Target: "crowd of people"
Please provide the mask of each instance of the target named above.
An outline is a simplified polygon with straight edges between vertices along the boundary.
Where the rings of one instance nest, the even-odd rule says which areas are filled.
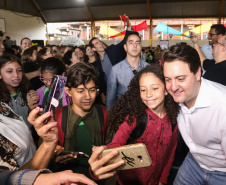
[[[32,42],[28,37],[22,38],[19,47],[7,35],[3,41],[4,34],[0,34],[0,176],[0,184],[48,184],[53,185],[62,184],[149,185],[202,185],[223,185],[226,181],[226,62],[226,28],[222,25],[218,24],[212,26],[209,32],[209,44],[200,48],[197,34],[190,32],[190,38],[195,47],[187,45],[174,45],[163,52],[159,45],[155,48],[143,48],[139,33],[127,30],[124,38],[119,44],[108,46],[96,37],[92,38],[87,45],[78,47],[49,45],[45,46],[32,46]],[[125,164],[124,159],[112,164],[108,164],[119,152],[114,150],[103,158],[99,158],[104,149],[139,143],[145,144],[152,163],[149,167],[118,171],[117,168]],[[49,111],[41,115],[43,108],[47,102],[51,83],[55,74],[67,77],[65,87],[61,93],[56,112]],[[141,128],[142,121],[145,125],[140,136],[131,140],[131,136]],[[85,154],[81,156],[77,152]]]

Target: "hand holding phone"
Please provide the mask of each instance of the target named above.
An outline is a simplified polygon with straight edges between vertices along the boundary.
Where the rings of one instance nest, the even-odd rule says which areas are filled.
[[[139,168],[146,167],[150,166],[152,162],[151,161],[149,154],[144,143],[138,143],[136,144],[127,145],[109,149],[105,149],[100,156],[99,160],[100,159],[105,156],[109,154],[111,151],[116,150],[118,151],[118,155],[113,158],[106,163],[105,166],[115,163],[124,159],[125,165],[121,166],[114,170],[123,170]]]
[[[65,85],[67,78],[59,75],[54,75],[52,80],[51,83],[47,99],[47,101],[44,106],[43,109],[43,113],[50,111],[52,108],[54,114],[59,104],[59,100],[63,91],[63,89]]]
[[[89,155],[85,154],[87,153],[81,152],[67,151],[63,151],[59,154],[62,155],[67,155],[68,154],[77,155],[77,157],[84,157],[89,158]]]

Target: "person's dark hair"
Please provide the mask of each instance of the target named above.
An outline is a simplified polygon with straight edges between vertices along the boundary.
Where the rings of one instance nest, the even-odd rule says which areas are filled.
[[[121,97],[114,105],[110,111],[109,116],[108,122],[109,124],[109,128],[107,128],[111,131],[117,131],[120,125],[124,122],[127,115],[128,115],[128,119],[127,122],[130,126],[133,121],[135,117],[136,123],[139,124],[141,120],[143,115],[145,114],[145,110],[148,108],[143,102],[140,95],[140,88],[139,83],[140,79],[143,74],[152,73],[158,78],[165,84],[165,81],[162,68],[160,65],[156,64],[152,64],[147,66],[140,71],[134,76],[129,85],[128,88],[127,92],[123,95]],[[168,117],[171,122],[171,124],[176,124],[177,122],[177,116],[179,112],[179,105],[175,102],[170,94],[167,94],[165,97],[164,104],[166,111]]]
[[[75,64],[66,71],[65,76],[67,77],[67,81],[65,86],[69,88],[76,88],[80,85],[83,84],[84,86],[89,82],[92,80],[94,81],[96,86],[98,86],[99,81],[98,80],[98,74],[97,70],[90,64],[80,62]]]
[[[41,65],[41,63],[45,60],[41,57],[46,54],[48,48],[44,47],[44,48],[38,51],[37,54],[37,60],[40,65]]]
[[[33,53],[34,49],[32,47],[27,49],[23,52],[23,53],[21,57],[21,62],[24,63],[27,61],[30,61],[29,57],[31,57]]]
[[[220,24],[214,24],[216,25],[212,25],[211,28],[211,29],[215,29],[216,34],[219,35],[221,34],[224,35],[226,34],[226,27],[225,29],[224,25]]]
[[[70,50],[68,51],[67,51],[64,55],[62,59],[65,65],[69,65],[67,66],[71,65],[72,61],[71,62],[72,54],[74,51],[75,50]]]
[[[99,38],[95,37],[93,37],[89,42],[90,47],[93,48],[94,48],[94,43],[93,45],[92,41]]]
[[[20,44],[22,44],[23,40],[27,39],[31,41],[31,39],[27,37],[23,37],[25,38],[22,38]]]
[[[58,59],[60,58],[54,57],[50,57],[46,59],[42,62],[41,69],[41,73],[43,73],[45,71],[49,71],[55,75],[61,75],[66,71],[66,67],[62,61],[63,60]]]
[[[168,50],[167,49],[163,56],[163,64],[164,66],[164,62],[172,62],[175,60],[179,60],[184,62],[188,64],[190,71],[195,75],[201,66],[200,58],[198,52],[192,47],[188,45],[173,45],[175,46],[171,46]]]
[[[125,43],[128,41],[128,37],[132,35],[135,35],[139,37],[139,38],[141,42],[141,38],[138,32],[134,31],[135,32],[131,32],[126,36]]]
[[[22,95],[24,102],[28,102],[27,101],[26,97],[29,90],[29,82],[25,75],[23,74],[22,80],[19,86],[18,85],[17,91],[20,91]],[[10,101],[11,100],[9,91],[6,85],[3,81],[3,79],[0,79],[0,85],[1,89],[0,94],[0,100],[8,104]],[[17,62],[22,68],[22,63],[20,61],[15,55],[9,54],[4,54],[4,55],[0,57],[0,70],[6,63],[11,62]]]
[[[0,30],[0,37],[3,37],[4,34],[3,31]]]
[[[16,45],[12,45],[11,48],[14,49],[18,50],[20,48]]]
[[[10,37],[8,36],[4,37],[9,40],[10,40]]]

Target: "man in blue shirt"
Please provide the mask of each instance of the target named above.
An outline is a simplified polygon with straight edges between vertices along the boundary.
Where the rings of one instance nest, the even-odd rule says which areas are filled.
[[[110,73],[108,77],[107,86],[106,106],[109,110],[120,97],[122,95],[127,91],[127,87],[136,72],[142,69],[149,64],[142,60],[140,56],[141,54],[142,47],[141,43],[141,39],[138,33],[136,32],[132,32],[126,39],[126,41],[124,45],[124,48],[127,54],[126,58],[117,64],[113,66]]]

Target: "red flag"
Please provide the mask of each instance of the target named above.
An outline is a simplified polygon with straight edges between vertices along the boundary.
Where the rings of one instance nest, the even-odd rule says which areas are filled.
[[[124,15],[119,15],[121,19],[124,23],[124,26],[129,26],[129,20],[128,16]]]
[[[140,31],[146,29],[148,29],[150,27],[148,26],[146,21],[143,22],[137,25],[132,27],[133,31]]]
[[[135,26],[134,26],[130,28],[134,31],[140,31],[146,29],[148,29],[150,27],[148,26],[146,21],[143,22]],[[125,35],[126,34],[126,30],[123,31],[118,34],[108,37],[109,38],[111,38],[119,36],[122,34]]]
[[[225,26],[226,29],[226,22],[224,26]]]

